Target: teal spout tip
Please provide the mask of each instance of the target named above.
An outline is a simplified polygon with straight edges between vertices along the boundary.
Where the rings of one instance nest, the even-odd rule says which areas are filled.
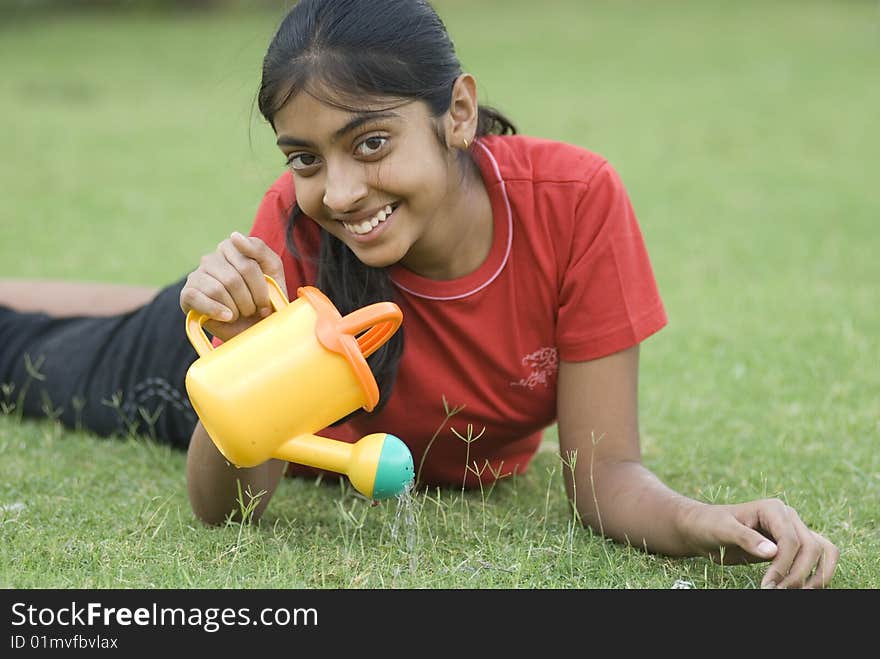
[[[394,435],[386,433],[381,451],[373,489],[373,499],[379,500],[388,498],[402,494],[414,480],[414,466],[411,452],[404,442]]]

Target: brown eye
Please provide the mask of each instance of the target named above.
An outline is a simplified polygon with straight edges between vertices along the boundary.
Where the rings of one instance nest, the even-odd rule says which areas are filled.
[[[307,170],[318,164],[318,158],[314,154],[306,153],[294,153],[287,159],[287,164],[292,170],[299,171]]]
[[[380,151],[387,141],[387,138],[378,136],[372,136],[365,139],[358,144],[355,150],[358,155],[363,156],[369,156],[374,155],[379,151]]]

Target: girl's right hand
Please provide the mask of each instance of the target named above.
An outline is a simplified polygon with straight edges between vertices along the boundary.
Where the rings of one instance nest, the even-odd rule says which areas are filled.
[[[180,306],[184,313],[191,310],[206,315],[211,319],[203,324],[207,331],[225,341],[238,334],[271,313],[273,308],[270,302],[268,288],[264,275],[269,275],[277,282],[282,291],[287,291],[281,258],[260,239],[235,232],[229,238],[221,242],[216,250],[202,258],[198,269],[189,274],[180,295]]]

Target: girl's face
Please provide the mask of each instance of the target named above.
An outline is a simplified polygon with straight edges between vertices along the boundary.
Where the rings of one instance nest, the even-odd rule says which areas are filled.
[[[363,263],[375,267],[384,267],[400,262],[419,273],[421,261],[434,262],[448,245],[454,222],[447,221],[459,191],[460,176],[453,150],[440,143],[437,130],[444,131],[443,123],[432,116],[422,101],[380,102],[366,105],[362,111],[348,111],[324,103],[307,93],[298,93],[274,117],[277,143],[293,173],[298,206],[324,229],[345,243]]]

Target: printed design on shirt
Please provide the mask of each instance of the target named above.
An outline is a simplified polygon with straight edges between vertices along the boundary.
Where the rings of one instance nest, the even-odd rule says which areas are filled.
[[[511,382],[510,386],[518,386],[525,387],[532,390],[539,385],[546,387],[550,386],[550,379],[558,372],[558,350],[554,347],[544,347],[522,358],[522,364],[532,370],[527,377],[521,379],[517,382]]]

